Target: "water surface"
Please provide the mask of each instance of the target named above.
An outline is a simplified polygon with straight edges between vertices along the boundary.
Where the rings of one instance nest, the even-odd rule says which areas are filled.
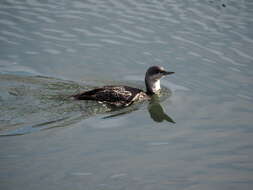
[[[167,0],[163,1],[149,0],[105,1],[99,0],[91,1],[67,1],[61,0],[44,2],[37,0],[20,1],[16,0],[5,0],[0,3],[0,102],[1,107],[0,168],[0,189],[115,189],[157,189],[161,190],[174,189],[252,189],[253,163],[252,119],[253,109],[253,77],[252,72],[253,26],[253,3],[249,0],[189,0],[185,1]],[[69,95],[90,87],[119,81],[143,88],[143,80],[146,69],[152,65],[160,65],[176,74],[162,80],[163,87],[172,93],[161,101],[147,102],[123,111],[106,112],[98,105],[74,102],[65,98]],[[166,120],[165,115],[177,123]]]

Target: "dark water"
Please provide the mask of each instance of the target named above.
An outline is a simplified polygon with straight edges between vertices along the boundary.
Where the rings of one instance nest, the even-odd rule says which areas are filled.
[[[132,0],[120,1],[114,0],[76,1],[5,0],[0,2],[0,165],[0,189],[92,189],[103,190],[134,189],[142,190],[193,189],[230,189],[251,190],[253,186],[253,82],[253,32],[253,2],[249,0],[194,0],[178,1],[174,0],[156,1]],[[144,71],[151,65],[160,65],[176,74],[162,80],[164,94],[160,98],[121,110],[111,110],[105,106],[90,102],[78,102],[68,99],[69,95],[91,87],[120,82],[143,88]]]

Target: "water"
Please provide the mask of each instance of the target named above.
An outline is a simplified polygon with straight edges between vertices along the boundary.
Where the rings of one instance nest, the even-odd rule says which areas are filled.
[[[161,190],[174,189],[253,189],[253,143],[252,139],[253,87],[252,61],[253,39],[252,17],[253,3],[249,0],[196,0],[178,1],[174,0],[156,1],[147,0],[107,1],[67,1],[61,0],[45,2],[37,0],[18,1],[14,0],[6,0],[0,2],[0,120],[0,189],[118,189],[157,189]],[[160,65],[176,73],[162,80],[166,94],[159,100],[150,103],[146,102],[123,110],[115,110],[111,112],[107,108],[90,102],[82,103],[68,99],[69,95],[90,87],[119,82],[142,88],[145,70],[152,65]]]

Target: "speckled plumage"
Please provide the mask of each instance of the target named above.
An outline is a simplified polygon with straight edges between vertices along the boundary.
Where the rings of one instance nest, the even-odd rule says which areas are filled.
[[[74,94],[74,98],[81,100],[95,100],[101,102],[106,103],[117,106],[128,106],[132,104],[133,102],[137,101],[141,101],[149,99],[149,96],[143,91],[139,89],[131,87],[125,86],[103,86],[105,87],[98,88],[88,91],[75,95]]]
[[[127,86],[106,86],[88,91],[78,94],[74,95],[73,97],[78,100],[94,100],[100,102],[105,103],[116,106],[128,106],[135,102],[137,102],[150,99],[150,97],[154,94],[158,94],[160,90],[160,80],[163,76],[167,75],[172,74],[175,72],[171,72],[165,71],[163,67],[157,66],[153,66],[149,68],[148,69],[145,76],[145,82],[147,91],[145,93],[143,90]]]

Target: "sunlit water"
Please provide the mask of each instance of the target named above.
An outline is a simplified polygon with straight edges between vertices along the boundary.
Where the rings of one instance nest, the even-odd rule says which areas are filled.
[[[0,165],[0,189],[94,189],[101,190],[136,189],[140,190],[197,189],[253,189],[253,84],[253,55],[253,2],[249,0],[190,0],[182,1],[170,0],[160,1],[128,0],[124,1],[112,0],[69,1],[59,0],[46,2],[38,0],[5,0],[0,2]],[[81,102],[70,100],[70,95],[95,86],[124,83],[133,86],[144,88],[143,80],[146,69],[152,65],[160,65],[176,73],[163,79],[163,96],[150,102],[144,102],[122,110],[111,110],[107,107],[93,102]]]

